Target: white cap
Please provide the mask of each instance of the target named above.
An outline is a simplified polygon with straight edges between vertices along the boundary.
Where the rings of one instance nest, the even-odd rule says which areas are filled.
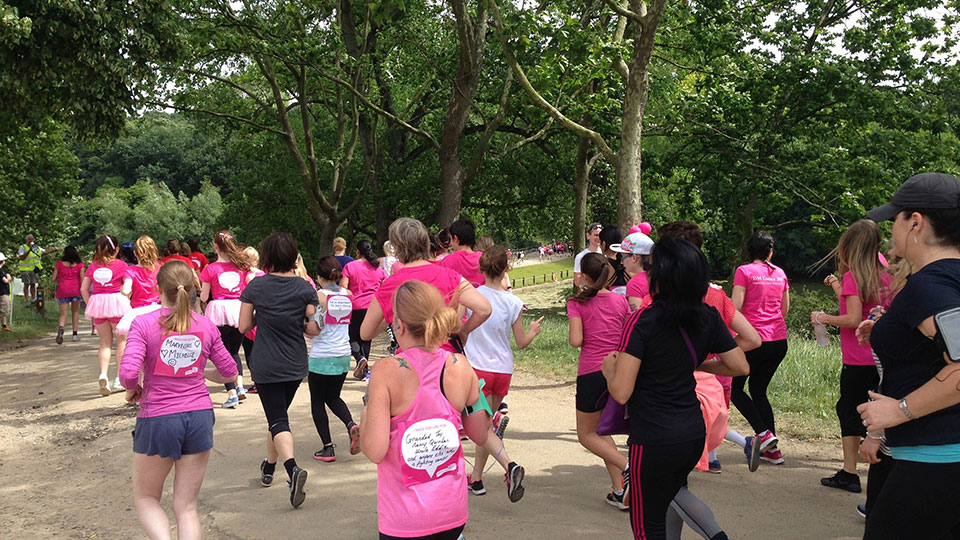
[[[644,255],[649,255],[652,251],[654,243],[648,236],[640,232],[630,233],[620,244],[614,244],[610,246],[610,250],[622,253]]]
[[[6,256],[1,252],[0,253],[0,261],[4,261],[7,260]]]

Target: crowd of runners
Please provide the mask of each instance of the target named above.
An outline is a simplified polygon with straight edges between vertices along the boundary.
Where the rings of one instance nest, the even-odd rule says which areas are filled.
[[[484,477],[490,457],[503,470],[509,502],[523,499],[525,469],[508,456],[508,396],[514,366],[513,349],[534,346],[543,319],[522,322],[523,304],[509,289],[507,275],[514,255],[463,219],[434,234],[418,220],[404,217],[392,223],[382,251],[366,239],[356,243],[351,257],[342,238],[309,271],[290,234],[272,233],[256,248],[241,246],[227,230],[214,235],[210,261],[197,248],[169,240],[162,254],[148,235],[135,239],[124,261],[124,244],[108,234],[98,239],[92,261],[85,267],[75,248],[67,246],[53,276],[61,309],[60,343],[72,307],[74,341],[81,300],[100,337],[98,392],[126,391],[126,401],[140,406],[133,441],[133,493],[139,519],[150,538],[170,538],[170,524],[160,501],[165,477],[176,467],[173,504],[179,538],[200,538],[197,498],[213,444],[214,404],[205,381],[223,384],[223,410],[233,409],[255,392],[264,411],[266,452],[259,466],[260,485],[270,487],[281,464],[293,508],[305,502],[308,470],[297,461],[287,412],[303,380],[307,379],[313,419],[321,443],[313,459],[335,462],[327,409],[345,426],[351,454],[364,453],[377,467],[377,513],[380,538],[459,539],[467,521],[468,494],[485,495]],[[693,469],[716,473],[723,469],[715,450],[726,440],[743,449],[743,466],[754,472],[762,462],[778,465],[791,457],[777,436],[777,422],[766,391],[786,353],[790,288],[786,273],[773,263],[774,237],[758,230],[747,243],[748,260],[735,270],[731,296],[709,281],[700,227],[686,220],[657,226],[644,223],[624,232],[595,222],[586,229],[588,247],[574,258],[574,292],[567,304],[570,346],[580,349],[576,382],[576,434],[581,445],[602,460],[611,482],[605,502],[628,513],[634,538],[679,540],[684,523],[708,540],[727,539],[719,517],[686,486]],[[960,538],[960,518],[952,510],[952,488],[960,476],[960,381],[956,377],[960,340],[950,310],[960,306],[960,179],[932,172],[909,178],[888,203],[851,225],[821,264],[837,265],[823,283],[835,293],[839,309],[811,312],[810,324],[839,326],[843,362],[837,408],[844,463],[835,475],[819,480],[824,486],[861,493],[858,458],[870,464],[865,503],[858,506],[868,539]],[[363,408],[352,412],[339,394],[349,375],[368,382]],[[749,435],[729,429],[727,418],[732,403],[750,424]],[[387,358],[371,359],[371,340],[386,333],[391,344]],[[886,257],[879,222],[893,221]],[[626,454],[611,435],[628,435]],[[111,356],[117,363],[116,378],[108,378]]]

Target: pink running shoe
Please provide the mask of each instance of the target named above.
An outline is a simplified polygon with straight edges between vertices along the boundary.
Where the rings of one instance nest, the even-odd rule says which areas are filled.
[[[778,439],[769,429],[756,435],[760,442],[760,447],[761,453],[773,452],[773,451],[777,450]]]
[[[781,452],[778,450],[774,450],[761,453],[760,459],[769,463],[776,465],[782,465],[784,462]]]

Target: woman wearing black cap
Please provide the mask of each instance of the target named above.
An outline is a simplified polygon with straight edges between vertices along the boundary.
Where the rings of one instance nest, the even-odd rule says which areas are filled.
[[[939,173],[927,173],[912,177],[903,184],[889,203],[869,212],[869,217],[876,221],[893,220],[892,232],[895,254],[908,262],[914,271],[887,311],[876,323],[865,321],[857,331],[862,341],[868,338],[883,367],[882,395],[871,393],[873,400],[858,407],[870,438],[884,437],[895,460],[893,467],[868,518],[864,539],[941,538],[960,538],[960,515],[956,511],[955,488],[960,483],[960,365],[945,363],[945,356],[938,342],[934,315],[960,306],[960,182],[955,176]],[[870,463],[876,459],[875,453],[862,456]]]

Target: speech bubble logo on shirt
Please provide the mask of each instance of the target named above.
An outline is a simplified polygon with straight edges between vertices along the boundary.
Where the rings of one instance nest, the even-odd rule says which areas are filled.
[[[438,468],[447,463],[456,453],[460,447],[460,441],[457,428],[448,420],[441,418],[433,418],[419,421],[409,426],[403,434],[401,442],[401,453],[406,464],[413,469],[424,470],[433,478]],[[445,467],[441,473],[452,469]]]
[[[221,287],[232,292],[236,290],[240,283],[240,277],[239,273],[231,271],[220,273],[218,278],[218,282]]]
[[[101,267],[94,270],[93,275],[93,280],[100,284],[104,286],[108,284],[113,278],[113,273],[111,269],[106,267]]]
[[[329,296],[327,304],[327,310],[329,315],[338,321],[351,314],[353,308],[352,301],[346,296],[341,296]]]
[[[173,369],[174,374],[177,374],[179,370],[193,365],[199,360],[202,349],[202,342],[196,335],[174,335],[166,337],[160,347],[159,360]]]

